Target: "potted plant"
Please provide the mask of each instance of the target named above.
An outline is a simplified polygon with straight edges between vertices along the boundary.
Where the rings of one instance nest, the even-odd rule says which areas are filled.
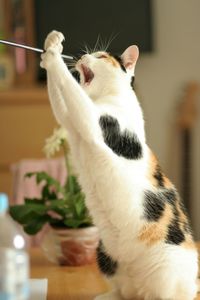
[[[61,265],[81,265],[94,262],[99,239],[97,227],[93,226],[91,218],[85,204],[85,196],[81,189],[76,177],[73,173],[69,161],[69,147],[67,141],[67,134],[64,128],[55,129],[53,135],[47,139],[44,149],[47,157],[51,157],[61,148],[63,149],[67,172],[67,177],[66,182],[63,187],[60,182],[45,172],[36,172],[28,173],[24,176],[29,178],[34,176],[38,185],[41,185],[41,194],[39,198],[24,198],[24,204],[18,205],[14,205],[10,207],[10,214],[16,221],[22,225],[25,232],[30,235],[36,234],[43,228],[45,224],[49,224],[51,229],[43,239],[42,247],[50,260],[58,262]]]

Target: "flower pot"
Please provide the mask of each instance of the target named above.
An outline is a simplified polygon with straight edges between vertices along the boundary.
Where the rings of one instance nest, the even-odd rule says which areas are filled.
[[[99,236],[98,229],[94,226],[89,227],[76,229],[54,228],[51,227],[48,232],[45,236],[41,245],[42,248],[47,258],[51,261],[60,265],[75,266],[79,266],[94,263],[96,259],[96,249],[99,243]]]

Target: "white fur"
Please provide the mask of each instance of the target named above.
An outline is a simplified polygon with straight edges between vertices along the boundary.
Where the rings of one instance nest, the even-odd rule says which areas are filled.
[[[111,293],[97,297],[98,300],[115,299],[132,299],[136,297],[147,300],[161,299],[166,300],[193,300],[196,294],[197,260],[197,251],[185,249],[180,246],[168,245],[162,242],[158,243],[153,246],[148,247],[137,239],[138,233],[144,224],[143,213],[143,191],[147,189],[154,190],[147,177],[148,162],[150,153],[145,141],[144,124],[142,112],[136,96],[130,86],[130,78],[133,74],[138,55],[136,48],[122,54],[123,59],[127,61],[127,73],[107,62],[103,59],[97,59],[101,52],[83,56],[76,66],[81,75],[81,86],[76,82],[61,58],[63,35],[53,30],[48,36],[45,42],[46,53],[42,55],[41,66],[47,70],[49,96],[53,111],[58,122],[68,130],[73,161],[78,173],[81,185],[86,195],[87,205],[95,223],[99,228],[101,237],[108,252],[119,264],[119,269],[112,279],[114,288]],[[122,129],[128,129],[136,133],[142,145],[144,153],[141,160],[128,160],[118,156],[105,144],[99,124],[99,117],[106,113],[117,118]],[[84,85],[81,63],[86,65],[94,72],[94,78],[89,85]]]

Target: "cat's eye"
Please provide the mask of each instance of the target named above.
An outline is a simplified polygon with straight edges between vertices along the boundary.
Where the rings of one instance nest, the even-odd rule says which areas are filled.
[[[104,54],[101,55],[97,57],[98,59],[102,58],[106,58],[108,57]]]

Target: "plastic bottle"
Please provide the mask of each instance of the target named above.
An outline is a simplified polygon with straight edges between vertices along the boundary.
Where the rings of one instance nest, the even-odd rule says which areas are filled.
[[[29,297],[29,287],[28,283],[29,273],[29,261],[28,256],[25,250],[25,242],[23,237],[19,229],[16,224],[6,212],[8,207],[8,199],[6,194],[0,193],[0,300],[27,300]]]

